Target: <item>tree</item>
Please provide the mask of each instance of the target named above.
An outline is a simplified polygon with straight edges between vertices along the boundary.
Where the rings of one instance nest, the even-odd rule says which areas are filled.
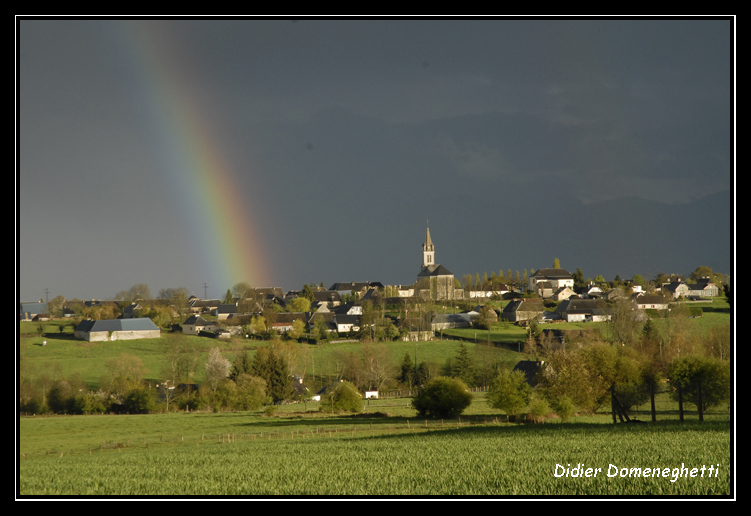
[[[302,297],[308,299],[312,304],[315,300],[315,297],[312,289],[309,284],[305,284],[302,291],[301,296]]]
[[[461,380],[468,385],[474,385],[475,379],[475,375],[474,360],[468,348],[464,342],[461,342],[458,352],[454,360],[454,366],[452,369],[452,376]]]
[[[132,286],[129,290],[119,292],[115,295],[115,299],[131,303],[137,301],[147,301],[152,299],[152,297],[149,288],[146,284],[137,284]]]
[[[236,298],[242,301],[249,297],[253,291],[253,287],[249,283],[245,282],[238,282],[231,288],[233,298]]]
[[[553,267],[554,269],[558,269],[561,268],[560,265],[560,261],[557,257],[556,259],[555,257]]]
[[[490,305],[484,305],[478,312],[478,316],[473,323],[475,327],[485,330],[490,330],[493,323],[497,321],[497,315],[494,310]]]
[[[578,291],[586,286],[586,282],[582,270],[579,268],[577,268],[576,272],[571,275],[574,281],[574,290]]]
[[[472,403],[472,396],[465,383],[458,379],[445,377],[436,377],[427,383],[412,400],[412,405],[420,417],[447,419],[458,417]]]
[[[225,296],[224,300],[224,304],[234,304],[235,302],[232,294],[231,289],[228,289]]]
[[[374,389],[380,391],[385,383],[394,376],[395,367],[392,361],[389,348],[384,344],[378,344],[366,343],[361,346],[362,359],[367,375],[368,385],[370,389]]]
[[[257,410],[272,401],[267,394],[267,385],[264,379],[247,373],[243,373],[238,376],[236,381],[237,389],[237,405],[243,410]]]
[[[207,378],[207,382],[212,392],[215,392],[220,382],[225,378],[229,377],[231,368],[231,364],[229,360],[223,357],[219,348],[217,347],[210,350],[205,366]]]
[[[288,305],[289,309],[288,312],[310,312],[311,303],[309,299],[305,297],[299,296],[290,301]]]
[[[670,385],[674,389],[672,394],[674,399],[678,399],[679,395],[685,400],[697,406],[700,416],[700,420],[703,420],[703,412],[710,407],[718,405],[728,400],[730,392],[730,371],[729,362],[711,358],[694,355],[677,358],[671,364],[669,370],[669,377]]]
[[[405,354],[402,360],[400,367],[400,371],[398,379],[401,382],[408,385],[412,385],[414,382],[416,372],[412,358],[409,352],[405,352]]]
[[[525,375],[522,371],[513,371],[505,368],[500,371],[491,384],[487,396],[487,400],[491,407],[505,412],[509,420],[516,418],[529,403],[532,392],[531,386],[527,383]]]
[[[693,283],[697,283],[701,279],[706,277],[713,278],[713,272],[711,267],[705,266],[700,266],[692,272],[689,276],[690,281]]]
[[[252,365],[252,374],[262,378],[266,381],[267,387],[267,392],[274,404],[278,404],[285,400],[289,399],[293,396],[294,390],[292,384],[292,379],[289,369],[289,364],[276,345],[272,345],[268,347],[259,348],[253,358]]]
[[[187,340],[182,333],[164,334],[165,341],[163,347],[164,357],[167,362],[160,372],[160,376],[172,386],[176,386],[180,383],[190,381],[193,376],[198,363],[198,356],[194,348],[188,344]]]
[[[291,339],[296,340],[300,338],[304,334],[305,330],[305,323],[300,319],[295,319],[292,324],[292,328],[287,332],[287,336]]]

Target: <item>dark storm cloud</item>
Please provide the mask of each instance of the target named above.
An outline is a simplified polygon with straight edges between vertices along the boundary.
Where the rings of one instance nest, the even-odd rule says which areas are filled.
[[[727,271],[728,254],[677,257],[658,248],[648,257],[613,251],[637,264],[615,264],[608,251],[580,253],[588,244],[550,237],[551,222],[576,221],[576,239],[589,235],[591,215],[580,201],[597,204],[628,197],[646,202],[681,204],[731,189],[731,59],[730,22],[722,20],[437,20],[189,20],[171,21],[23,20],[20,39],[20,161],[21,297],[33,299],[47,286],[68,296],[105,297],[145,281],[153,290],[184,285],[202,296],[200,264],[191,263],[192,229],[185,227],[150,128],[165,106],[151,106],[133,53],[124,44],[123,35],[154,34],[149,44],[159,46],[156,71],[178,73],[237,178],[237,187],[260,214],[264,248],[277,267],[275,281],[286,288],[299,288],[303,282],[369,280],[391,283],[412,282],[425,220],[429,218],[441,261],[458,275],[483,269],[548,267],[557,248],[567,251],[560,259],[572,268],[619,267],[596,272],[626,276],[652,267],[686,273],[710,258]],[[622,232],[629,210],[618,207],[618,218],[596,217]],[[48,282],[63,271],[76,281],[53,286]],[[652,212],[673,223],[673,216],[639,203],[640,212]],[[663,235],[672,229],[655,223],[644,235]],[[59,249],[74,241],[76,252],[51,253],[49,242]],[[718,209],[728,217],[730,200]],[[726,247],[727,236],[713,247]],[[500,225],[487,233],[491,220]]]

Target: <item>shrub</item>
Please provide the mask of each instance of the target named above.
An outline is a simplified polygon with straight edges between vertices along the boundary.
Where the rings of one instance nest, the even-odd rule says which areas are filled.
[[[457,417],[471,404],[472,396],[465,383],[458,379],[445,377],[437,377],[430,380],[412,401],[412,406],[417,410],[419,417],[443,418],[448,419]]]
[[[527,415],[527,419],[532,421],[535,423],[543,423],[547,417],[548,414],[551,410],[547,402],[544,398],[534,396],[529,405],[529,409]]]
[[[574,404],[572,400],[569,396],[564,395],[556,399],[551,401],[552,408],[556,414],[560,417],[563,422],[567,422],[575,413],[575,408]]]
[[[155,404],[154,398],[151,392],[144,388],[137,388],[128,392],[125,397],[123,404],[123,409],[130,414],[146,414],[154,410]]]
[[[525,374],[521,371],[511,371],[505,368],[496,377],[490,385],[487,397],[489,403],[491,407],[504,411],[510,420],[519,415],[529,402],[532,390],[526,379]]]
[[[325,397],[322,401],[320,411],[345,411],[357,413],[361,412],[363,408],[362,398],[354,385],[347,381],[343,381],[330,392]]]

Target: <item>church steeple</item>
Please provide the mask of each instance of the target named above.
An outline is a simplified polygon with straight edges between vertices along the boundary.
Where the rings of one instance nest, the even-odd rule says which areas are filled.
[[[430,235],[429,228],[426,229],[426,234],[424,243],[422,247],[423,249],[423,259],[422,266],[423,268],[431,265],[435,265],[435,253],[434,246],[431,239]]]

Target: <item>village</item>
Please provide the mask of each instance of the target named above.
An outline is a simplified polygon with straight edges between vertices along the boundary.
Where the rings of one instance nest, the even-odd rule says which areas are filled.
[[[214,338],[261,335],[326,340],[334,338],[358,338],[364,334],[377,335],[387,340],[422,341],[431,339],[438,332],[451,328],[485,327],[500,320],[525,326],[532,322],[541,324],[560,322],[599,322],[613,320],[613,303],[627,301],[631,317],[644,321],[646,310],[667,311],[671,302],[706,302],[720,295],[721,290],[708,267],[699,267],[688,281],[683,275],[661,275],[650,282],[640,277],[624,281],[618,278],[613,282],[584,280],[580,270],[573,274],[559,266],[538,269],[522,279],[494,275],[482,281],[466,276],[463,284],[443,265],[436,263],[436,250],[428,227],[422,247],[422,265],[413,284],[384,286],[381,282],[337,282],[328,287],[305,284],[302,290],[284,292],[278,287],[260,288],[240,283],[227,292],[225,299],[201,299],[181,289],[170,289],[149,307],[147,299],[89,300],[57,301],[53,311],[48,302],[20,303],[19,317],[20,321],[47,321],[53,318],[83,318],[75,328],[75,337],[87,341],[103,341],[159,337],[163,329]],[[489,301],[501,301],[493,306]]]

